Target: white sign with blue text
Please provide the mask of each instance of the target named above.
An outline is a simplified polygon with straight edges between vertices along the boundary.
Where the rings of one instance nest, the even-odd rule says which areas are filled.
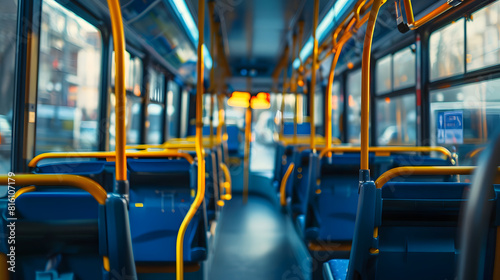
[[[447,112],[439,112],[437,116],[437,144],[463,144],[463,111],[449,111]]]

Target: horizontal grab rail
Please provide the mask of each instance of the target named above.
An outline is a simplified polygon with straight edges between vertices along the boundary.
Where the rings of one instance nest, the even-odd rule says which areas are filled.
[[[108,160],[114,160],[116,156],[116,152],[113,151],[109,152],[81,152],[47,153],[41,154],[37,156],[31,160],[28,166],[31,167],[35,167],[41,160],[53,158],[104,158]],[[187,153],[168,151],[142,151],[140,152],[126,152],[126,157],[131,158],[150,158],[173,157],[177,157],[186,159],[191,165],[194,161],[193,157]]]
[[[453,158],[452,153],[447,149],[443,147],[435,146],[437,147],[369,147],[369,152],[382,153],[400,153],[423,152],[438,152],[446,156],[451,159]],[[361,151],[361,147],[333,147],[329,149],[323,149],[319,156],[320,159],[330,152],[335,153],[342,153],[344,152],[357,153]]]
[[[0,175],[0,182],[8,182],[14,178],[16,186],[27,186],[31,185],[40,186],[69,186],[81,189],[87,192],[93,196],[99,204],[103,205],[106,203],[107,193],[102,186],[93,180],[83,176],[63,174],[19,174],[9,178],[7,175]],[[36,191],[35,187],[29,186],[31,187],[22,188],[16,193],[14,197],[17,197],[22,194],[27,192]]]
[[[375,182],[376,188],[381,188],[390,180],[396,177],[404,175],[470,175],[475,171],[476,167],[474,166],[409,166],[405,167],[399,167],[391,169],[382,174]],[[499,173],[500,172],[500,168],[498,168]]]
[[[291,145],[309,145],[310,137],[305,135],[300,135],[295,138],[293,136],[291,137],[286,136],[279,142],[282,144],[286,146]],[[317,143],[321,145],[325,143],[325,139],[321,136],[317,136],[316,139]],[[332,144],[338,145],[343,143],[337,138],[333,137],[332,140]]]

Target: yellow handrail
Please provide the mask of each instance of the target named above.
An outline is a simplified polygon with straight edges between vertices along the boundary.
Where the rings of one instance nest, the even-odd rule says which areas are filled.
[[[374,30],[377,17],[383,0],[374,0],[370,13],[367,25],[364,42],[362,60],[362,87],[361,110],[361,159],[360,170],[369,170],[369,133],[370,87],[370,78],[371,50]]]
[[[316,146],[315,129],[315,90],[317,66],[318,52],[318,41],[316,31],[318,25],[319,9],[319,0],[314,0],[314,10],[312,31],[313,43],[313,57],[311,78],[310,95],[310,118],[311,128],[310,147],[312,151],[315,151]]]
[[[310,146],[310,136],[303,135],[299,135],[295,140],[291,137],[284,137],[284,138],[280,143],[285,146],[292,145],[298,146],[302,145],[306,145]],[[324,137],[320,135],[316,135],[316,144],[319,145],[324,145],[326,142]],[[342,144],[342,143],[339,138],[333,137],[332,138],[332,144],[337,145]],[[315,147],[318,149],[321,147],[317,146]]]
[[[343,47],[343,43],[339,43],[336,47],[335,55],[332,61],[331,67],[329,75],[329,79],[327,85],[326,96],[326,100],[325,102],[327,107],[325,117],[326,118],[325,131],[326,144],[325,147],[327,149],[331,148],[333,139],[332,138],[332,89],[334,78],[335,73],[335,69]]]
[[[468,157],[471,158],[472,158],[481,153],[486,147],[479,147],[481,148],[476,148],[476,149],[469,153]]]
[[[231,200],[232,198],[232,184],[230,172],[226,164],[222,163],[220,163],[220,167],[224,174],[225,178],[225,182],[222,184],[221,185],[225,192],[224,191],[224,195],[221,195],[221,199],[224,200]],[[221,188],[221,192],[222,194],[222,190]]]
[[[116,74],[115,75],[115,95],[116,99],[115,110],[116,122],[115,120],[116,132],[116,179],[118,182],[123,181],[127,181],[127,168],[125,152],[126,140],[126,127],[125,123],[126,115],[126,109],[125,74],[125,38],[120,5],[119,0],[107,0],[110,14],[113,38],[113,45],[115,53]]]
[[[214,113],[214,109],[215,99],[214,101],[215,93],[215,67],[212,67],[210,71],[210,106],[209,127],[210,131],[209,133],[210,147],[213,147],[214,143],[214,130],[213,132],[214,127],[213,122]],[[209,1],[208,5],[209,9],[209,18],[210,40],[210,52],[212,56],[213,61],[216,61],[215,52],[215,28],[214,17],[215,1]]]
[[[155,149],[162,149],[164,146],[164,144],[141,144],[137,145],[128,145],[125,147],[127,151],[128,150],[133,150],[131,149],[138,150]]]
[[[24,187],[20,189],[14,194],[13,198],[16,199],[21,195],[25,193],[32,192],[36,191],[36,187],[34,186],[27,186],[29,187]]]
[[[26,186],[30,185],[43,186],[69,186],[81,189],[91,194],[99,204],[104,205],[107,198],[107,193],[102,186],[93,180],[83,176],[63,174],[18,174],[14,177],[16,186]],[[36,190],[34,187],[21,188],[15,195],[15,197],[27,192]],[[6,175],[0,175],[0,182],[7,182],[11,178]]]
[[[32,159],[28,165],[28,166],[33,168],[36,167],[39,162],[45,159],[64,158],[104,158],[110,161],[116,160],[116,153],[113,151],[109,152],[75,152],[47,153],[41,154]],[[173,151],[142,151],[140,152],[127,152],[125,157],[132,158],[153,158],[172,157],[176,157],[185,158],[191,165],[194,161],[192,156],[186,153],[177,152]]]
[[[286,187],[288,179],[294,168],[294,163],[291,163],[288,168],[284,175],[284,176],[281,182],[280,189],[280,202],[281,206],[285,206],[287,205],[286,198]]]
[[[298,83],[298,79],[293,82],[297,85],[295,85],[295,97],[294,128],[294,135],[293,140],[295,144],[297,141],[298,125],[299,115],[298,117],[299,107],[299,94],[297,89]],[[298,22],[298,42],[299,50],[297,54],[297,56],[300,62],[300,64],[299,71],[302,66],[303,62],[301,57],[300,56],[300,45],[301,47],[303,43],[304,25],[304,21],[302,20]]]
[[[382,174],[375,182],[376,188],[381,188],[390,180],[396,177],[403,175],[411,176],[414,175],[469,175],[473,173],[476,168],[475,166],[410,166],[406,167],[399,167],[391,169]],[[497,170],[500,171],[500,168]]]
[[[450,159],[453,157],[451,152],[445,148],[436,146],[437,147],[427,147],[422,146],[418,147],[369,147],[369,152],[381,153],[383,154],[388,153],[386,154],[395,153],[406,153],[417,152],[421,153],[432,152],[437,152],[442,154],[446,156]],[[361,151],[361,147],[333,147],[328,149],[323,149],[319,156],[320,159],[330,152],[337,153],[349,152],[350,153],[357,153]]]
[[[204,38],[205,3],[204,0],[198,0],[198,27],[199,37],[197,51],[197,85],[196,108],[196,151],[198,163],[198,184],[195,198],[178,231],[176,246],[176,280],[184,280],[184,267],[183,252],[184,236],[188,226],[204,199],[205,193],[205,165],[203,143],[203,124],[202,120],[203,110],[203,97],[204,89],[203,85],[204,77],[204,54],[203,50]]]
[[[444,3],[437,8],[426,15],[424,16],[420,19],[416,21],[414,19],[412,7],[411,0],[404,0],[404,5],[407,19],[409,26],[411,30],[414,30],[420,27],[453,7],[453,6],[450,5],[446,3]]]

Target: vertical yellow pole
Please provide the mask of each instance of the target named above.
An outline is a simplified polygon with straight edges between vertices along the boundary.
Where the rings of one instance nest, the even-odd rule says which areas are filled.
[[[325,100],[326,104],[325,123],[326,149],[331,148],[332,144],[332,88],[333,84],[336,65],[339,59],[343,46],[343,41],[337,45],[335,49],[335,53],[334,57],[332,61],[326,93],[326,98]],[[332,153],[328,153],[329,158]]]
[[[203,97],[204,89],[203,85],[204,77],[204,55],[203,51],[204,37],[204,26],[205,4],[205,0],[198,0],[198,23],[199,39],[197,53],[197,85],[196,108],[196,134],[195,145],[198,164],[198,184],[195,198],[179,229],[176,245],[176,280],[184,280],[183,246],[185,233],[188,226],[204,199],[205,193],[205,166],[204,153],[202,140],[203,136],[202,134],[203,124],[202,120],[203,106]]]
[[[370,96],[370,77],[371,51],[374,29],[379,10],[383,0],[374,0],[372,6],[367,24],[367,27],[364,42],[362,58],[362,81],[361,116],[361,163],[360,170],[369,170],[369,130]]]
[[[297,88],[297,82],[298,81],[294,80],[295,86],[295,102],[294,123],[294,143],[297,144],[298,125],[299,101],[299,94]],[[304,21],[299,21],[298,26],[299,26],[298,35],[298,51],[297,56],[299,59],[301,67],[302,65],[302,60],[300,56],[300,48],[302,45],[303,41]]]
[[[287,80],[288,60],[289,48],[288,45],[285,49],[285,57],[283,67],[283,81],[282,90],[281,111],[281,121],[280,136],[280,140],[282,140],[284,136],[284,130],[285,122],[284,118],[285,102],[285,96],[287,89]]]
[[[314,5],[313,28],[312,26],[313,39],[314,45],[313,46],[312,69],[310,93],[310,125],[311,129],[310,140],[310,148],[314,153],[316,148],[315,127],[315,97],[316,75],[317,70],[318,50],[318,42],[316,32],[317,27],[318,23],[319,9],[319,0],[315,0]]]
[[[296,95],[297,90],[296,73],[297,72],[292,66],[292,75],[290,81],[290,92],[295,93],[294,115],[294,128],[293,141],[296,145],[297,141],[297,124],[298,120],[297,115],[297,93]],[[292,65],[295,58],[296,53],[297,45],[296,47],[297,41],[297,34],[294,33],[292,37]]]
[[[125,152],[126,140],[125,114],[126,112],[125,71],[125,39],[120,4],[118,0],[108,0],[108,4],[112,26],[113,41],[115,53],[115,72],[115,94],[116,98],[115,109],[115,115],[116,119],[115,123],[116,129],[116,144],[115,148],[116,152],[116,182],[127,182],[127,168]]]
[[[297,90],[296,75],[296,71],[292,66],[292,74],[290,80],[289,86],[290,92],[295,93]],[[294,62],[297,49],[297,45],[296,47],[297,41],[297,35],[295,32],[292,36],[292,54],[291,52],[292,63]]]
[[[210,144],[210,148],[213,148],[214,142],[213,124],[214,112],[214,100],[215,88],[214,83],[215,83],[214,79],[215,63],[216,60],[214,56],[215,42],[214,13],[215,5],[215,1],[209,1],[208,5],[209,7],[209,15],[210,37],[210,52],[212,55],[213,64],[210,73],[210,117],[209,125],[210,131],[209,138]]]
[[[244,172],[243,185],[244,183],[243,190],[243,203],[246,204],[248,199],[248,195],[249,173],[249,165],[250,149],[251,135],[252,115],[252,111],[250,107],[249,106],[246,110],[245,120],[245,138],[244,161]]]
[[[412,7],[411,0],[404,0],[404,4],[406,16],[408,24],[413,25],[414,23],[414,17]]]

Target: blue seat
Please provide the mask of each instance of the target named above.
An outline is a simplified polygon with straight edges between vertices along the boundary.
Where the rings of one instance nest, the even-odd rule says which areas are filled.
[[[69,262],[73,265],[69,267],[63,266],[57,273],[72,272],[78,279],[105,279],[107,272],[102,269],[103,265],[102,256],[108,256],[112,250],[114,255],[120,252],[116,247],[125,242],[127,237],[116,231],[126,225],[130,230],[129,241],[134,252],[129,258],[141,264],[175,263],[175,249],[178,229],[194,198],[197,184],[197,167],[184,160],[152,159],[131,159],[127,161],[130,186],[129,209],[126,214],[126,221],[118,222],[114,220],[112,212],[120,209],[111,205],[109,211],[102,210],[107,208],[96,203],[92,196],[79,190],[55,188],[45,188],[41,191],[23,194],[17,201],[20,216],[19,225],[27,234],[21,234],[28,240],[23,240],[26,246],[25,257],[20,263],[27,275],[35,275],[35,271],[43,271],[48,260],[47,252],[63,256],[63,263]],[[34,171],[38,173],[70,173],[98,179],[112,180],[107,189],[112,189],[114,184],[114,162],[97,161],[69,162],[40,165]],[[184,262],[193,263],[205,260],[207,256],[206,225],[205,210],[202,206],[192,220],[185,233]],[[7,243],[4,238],[1,250],[6,253]],[[43,247],[36,244],[44,238],[48,238]],[[81,268],[93,264],[91,269]],[[46,207],[48,203],[58,207]],[[37,251],[33,249],[41,247],[42,251]],[[4,216],[2,223],[8,222]],[[119,197],[111,195],[112,200]]]
[[[323,264],[323,274],[324,280],[342,280],[346,278],[346,276],[348,268],[349,260],[345,259],[334,259],[329,261],[328,261]]]
[[[177,234],[181,224],[192,203],[197,185],[197,166],[184,160],[139,159],[128,161],[130,174],[130,207],[129,211],[134,257],[137,262],[175,262],[175,253]],[[205,260],[207,256],[206,226],[203,214],[205,210],[202,206],[190,223],[186,231],[184,242],[184,261],[189,262],[197,262]]]
[[[103,256],[109,257],[111,269],[125,268],[124,273],[135,276],[135,266],[130,242],[128,213],[124,199],[116,195],[109,195],[105,204],[99,205],[90,194],[79,191],[56,191],[50,188],[44,188],[36,192],[26,193],[16,198],[16,219],[15,223],[16,241],[16,276],[20,279],[52,279],[47,277],[61,277],[55,279],[109,279],[109,272],[104,269]],[[8,255],[11,244],[8,238],[7,225],[11,222],[6,200],[2,200],[0,204],[2,212],[0,242],[0,251]]]
[[[297,126],[297,134],[300,135],[310,135],[311,131],[311,128],[310,123],[306,122],[302,122],[304,123],[298,123]],[[285,122],[284,124],[283,133],[285,135],[294,135],[294,123],[289,122]]]
[[[235,156],[239,155],[240,142],[240,130],[238,126],[234,125],[229,125],[225,128],[227,129],[228,141],[227,139],[228,151],[230,156]]]
[[[219,169],[217,165],[219,164],[218,153],[214,150],[206,149],[205,152],[205,170],[206,175],[205,180],[205,195],[207,216],[207,220],[211,221],[216,219],[217,199],[221,195],[218,194],[219,190]],[[195,151],[190,151],[188,152],[194,159],[197,156]]]
[[[455,275],[458,250],[457,230],[459,213],[464,194],[468,190],[469,184],[448,182],[389,182],[381,189],[377,189],[372,181],[361,184],[359,203],[354,236],[348,270],[346,277],[339,279],[454,279]],[[499,218],[497,214],[490,227],[486,252],[485,279],[491,279],[493,271],[493,262],[495,251],[495,239]],[[495,194],[490,199],[495,205],[494,211],[498,212],[499,208],[496,202],[500,189],[495,185]],[[338,267],[336,262],[330,262],[329,270],[324,268],[324,273],[333,276],[332,272]]]
[[[358,179],[360,159],[360,155],[347,153],[340,155],[333,154],[331,158],[324,158],[317,164],[321,165],[317,170],[316,177],[310,185],[315,189],[310,192],[310,205],[304,222],[305,224],[306,240],[313,241],[342,242],[350,242],[354,233],[354,229],[358,200],[358,192],[359,186]],[[401,154],[394,154],[390,156],[376,156],[372,153],[369,161],[372,178],[375,179],[389,169],[397,167],[410,165],[429,166],[439,165],[443,166],[452,165],[451,160],[424,156]],[[407,176],[396,179],[403,181],[451,181],[455,179],[450,176]]]
[[[57,162],[45,164],[41,164],[34,168],[34,173],[41,174],[69,174],[85,176],[95,181],[105,188],[107,192],[113,192],[115,167],[114,162],[110,162],[103,160],[82,161],[76,160],[72,161]]]

